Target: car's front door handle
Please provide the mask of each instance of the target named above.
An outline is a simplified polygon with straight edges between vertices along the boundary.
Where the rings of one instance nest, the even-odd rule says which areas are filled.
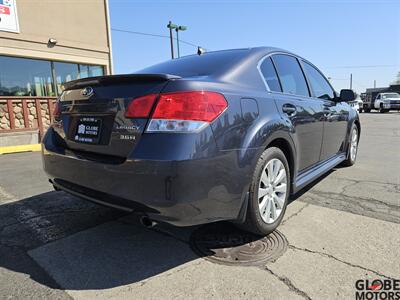
[[[287,115],[292,116],[296,113],[296,107],[294,105],[290,104],[284,104],[282,107],[282,111],[287,114]]]

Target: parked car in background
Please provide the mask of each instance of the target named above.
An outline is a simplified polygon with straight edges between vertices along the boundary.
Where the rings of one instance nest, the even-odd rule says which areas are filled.
[[[374,104],[374,108],[382,113],[389,112],[387,111],[394,110],[400,110],[400,94],[392,92],[388,92],[390,93],[379,93],[376,98]]]
[[[290,197],[340,163],[349,166],[355,164],[361,127],[358,113],[347,104],[355,99],[353,90],[342,90],[339,94],[335,92],[326,78],[312,63],[290,52],[275,48],[261,47],[211,52],[183,57],[152,66],[134,74],[96,77],[69,82],[57,102],[53,123],[43,139],[43,164],[52,184],[56,188],[92,201],[128,211],[141,212],[145,224],[149,220],[162,221],[182,226],[229,220],[254,233],[264,235],[271,233],[282,221]]]

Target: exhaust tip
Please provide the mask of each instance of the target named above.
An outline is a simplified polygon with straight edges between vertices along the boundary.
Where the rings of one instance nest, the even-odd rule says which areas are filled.
[[[141,216],[140,218],[140,222],[144,227],[149,228],[150,228],[156,225],[156,222],[152,221],[148,216]]]

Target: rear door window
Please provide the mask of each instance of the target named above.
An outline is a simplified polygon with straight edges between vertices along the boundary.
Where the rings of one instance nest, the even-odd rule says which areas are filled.
[[[322,99],[331,100],[334,98],[334,94],[333,90],[327,81],[317,69],[316,69],[308,63],[307,62],[303,62],[304,70],[307,77],[311,86],[311,88],[314,97]]]
[[[281,83],[283,92],[285,93],[309,97],[309,93],[306,81],[304,75],[297,59],[293,56],[277,54],[272,57],[274,63]]]
[[[268,86],[270,91],[281,92],[282,92],[281,88],[276,71],[271,60],[271,58],[267,57],[262,63],[260,67],[260,70],[263,76],[265,81]]]

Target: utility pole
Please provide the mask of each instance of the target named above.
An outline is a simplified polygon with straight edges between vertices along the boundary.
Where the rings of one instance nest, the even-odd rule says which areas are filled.
[[[376,88],[376,80],[374,80],[374,88]]]
[[[350,89],[352,89],[352,80],[353,82],[352,77],[352,72],[350,75]]]
[[[167,26],[168,29],[169,27],[170,39],[171,56],[172,59],[174,59],[174,55],[173,38],[173,34],[172,30],[178,27],[170,21],[169,22]]]

